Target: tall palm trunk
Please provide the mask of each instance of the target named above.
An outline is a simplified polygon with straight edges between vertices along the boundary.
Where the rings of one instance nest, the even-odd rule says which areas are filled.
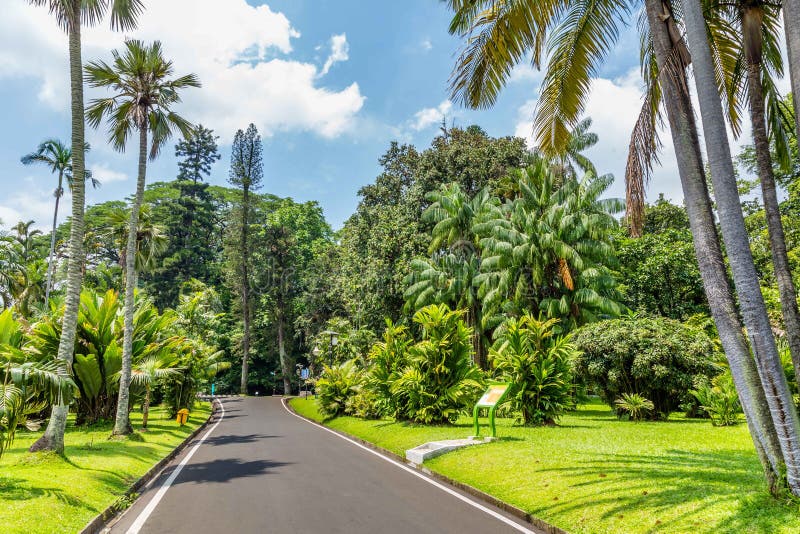
[[[81,31],[80,26],[81,0],[72,0],[72,19],[69,25],[69,45],[71,96],[71,115],[73,170],[72,212],[65,306],[58,352],[58,373],[64,377],[70,374],[73,358],[83,275],[84,204],[85,200],[85,132],[82,61],[81,56]],[[45,434],[31,446],[30,451],[49,450],[64,454],[64,439],[68,410],[67,402],[59,402],[52,406],[51,416]]]
[[[146,178],[147,151],[148,135],[147,122],[139,126],[140,139],[138,175],[136,192],[131,210],[128,231],[125,262],[126,266],[125,274],[124,329],[122,363],[115,424],[113,435],[126,435],[132,432],[129,416],[131,374],[132,370],[132,354],[133,346],[135,299],[137,242],[140,210],[143,201]]]
[[[284,395],[291,395],[291,373],[292,371],[285,348],[285,333],[284,316],[282,311],[279,310],[277,320],[277,333],[278,341],[279,357],[283,379],[284,389]]]
[[[248,253],[249,207],[249,187],[245,184],[243,190],[243,203],[242,226],[241,240],[242,254],[242,273],[241,287],[242,297],[243,319],[242,360],[242,365],[240,389],[240,393],[244,395],[247,394],[248,373],[250,345],[250,315],[249,274],[248,263],[249,257]]]
[[[763,13],[760,8],[742,9],[741,17],[744,37],[744,45],[746,58],[748,94],[753,137],[758,171],[761,186],[774,270],[780,297],[781,307],[787,335],[787,339],[796,376],[800,376],[800,314],[798,310],[796,289],[792,277],[787,253],[785,235],[781,219],[766,124],[766,115],[763,88],[761,77],[761,33]]]
[[[45,305],[49,305],[49,300],[52,284],[52,276],[54,268],[54,259],[56,239],[57,222],[60,199],[63,193],[63,179],[64,171],[59,169],[58,186],[55,195],[55,203],[51,239],[48,263],[48,267],[46,281],[46,292]]]
[[[797,137],[800,140],[800,0],[783,0],[783,14],[788,56],[788,60],[795,115],[795,121]]]
[[[726,130],[721,101],[716,82],[713,62],[700,0],[684,0],[684,17],[690,48],[695,82],[701,110],[704,134],[711,172],[721,209],[728,215],[729,209],[743,226],[743,219],[736,189],[735,175]],[[726,350],[734,380],[751,434],[762,461],[771,491],[777,492],[783,465],[783,457],[757,368],[748,348],[744,343],[735,308],[731,308],[730,313],[735,322],[731,322],[729,330],[737,339],[734,350]],[[749,251],[748,242],[740,240],[743,234],[739,232],[738,248],[728,249],[733,252],[746,255]]]

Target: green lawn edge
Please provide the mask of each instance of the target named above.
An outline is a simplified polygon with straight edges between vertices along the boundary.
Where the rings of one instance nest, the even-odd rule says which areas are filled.
[[[26,451],[41,433],[19,432],[13,446],[0,459],[0,524],[4,533],[39,534],[78,532],[99,514],[116,503],[123,509],[134,499],[123,497],[130,487],[162,459],[166,457],[211,416],[211,404],[203,401],[195,406],[186,425],[180,426],[160,408],[151,409],[148,432],[137,432],[130,438],[122,440],[109,440],[112,423],[86,428],[68,426],[65,438],[65,457],[52,454],[31,454]],[[130,417],[135,429],[141,427],[141,414],[134,412]]]
[[[777,501],[768,494],[762,478],[761,468],[745,424],[714,428],[708,420],[694,420],[674,415],[669,421],[636,423],[618,420],[601,403],[592,403],[564,416],[557,427],[524,428],[507,419],[498,420],[499,441],[452,452],[426,462],[426,469],[471,486],[566,531],[585,534],[686,532],[699,533],[800,533],[800,504]],[[318,411],[315,399],[294,398],[289,403],[298,414],[402,456],[407,449],[432,440],[465,437],[471,433],[471,420],[462,417],[454,426],[423,426],[386,420],[372,421],[345,416],[327,420]]]

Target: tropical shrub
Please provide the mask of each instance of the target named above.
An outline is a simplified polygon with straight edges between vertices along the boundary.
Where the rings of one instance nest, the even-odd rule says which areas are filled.
[[[572,368],[577,352],[569,337],[556,335],[554,327],[558,321],[554,319],[538,320],[527,314],[519,318],[510,318],[495,332],[496,341],[490,352],[490,360],[495,368],[498,379],[511,384],[505,403],[513,411],[519,414],[521,422],[526,425],[553,424],[572,403]]]
[[[349,360],[341,364],[332,366],[326,366],[322,374],[316,383],[317,400],[320,412],[327,417],[334,417],[345,414],[350,399],[359,393],[363,377],[354,360]]]
[[[726,371],[714,378],[711,382],[705,381],[696,389],[690,391],[700,405],[701,409],[707,413],[714,426],[729,426],[737,423],[741,408],[737,392],[730,371]]]
[[[423,423],[441,423],[452,422],[476,400],[482,389],[483,373],[472,363],[472,331],[463,320],[464,311],[452,311],[447,305],[429,305],[416,312],[412,319],[422,330],[422,339],[408,349],[408,363],[391,383],[389,388],[397,407],[395,418]]]
[[[391,384],[395,382],[408,363],[408,349],[412,342],[406,326],[396,325],[387,319],[382,341],[375,343],[369,353],[368,360],[369,365],[366,371],[364,388],[369,392],[374,404],[369,411],[376,416],[397,416],[398,406],[391,391]]]
[[[621,415],[626,414],[632,421],[639,421],[643,419],[655,409],[654,403],[648,399],[636,393],[624,393],[621,397],[615,400],[614,404]]]
[[[714,361],[715,345],[703,331],[667,318],[641,318],[633,316],[624,318],[598,322],[584,326],[575,333],[573,340],[582,354],[576,359],[576,372],[580,378],[596,389],[608,404],[615,408],[614,401],[625,393],[642,395],[654,403],[651,418],[664,418],[691,397],[690,391],[698,379],[710,379],[719,373],[719,367]]]
[[[67,401],[73,393],[74,383],[70,378],[59,374],[56,362],[50,359],[39,360],[35,352],[30,350],[29,340],[22,324],[13,317],[11,309],[0,312],[0,456],[13,443],[17,427],[26,423],[28,415],[38,412],[55,401]]]

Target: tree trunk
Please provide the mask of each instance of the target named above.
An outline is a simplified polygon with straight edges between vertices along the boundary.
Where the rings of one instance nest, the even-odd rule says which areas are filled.
[[[242,227],[241,241],[242,267],[242,278],[241,282],[242,296],[243,320],[242,359],[242,366],[240,390],[240,394],[247,395],[248,369],[248,362],[250,347],[250,307],[249,296],[248,241],[249,219],[248,215],[249,207],[249,188],[246,183],[243,188]]]
[[[283,377],[284,391],[284,395],[291,395],[291,374],[292,370],[290,364],[285,348],[284,331],[284,319],[282,311],[279,311],[277,319],[277,331],[279,355],[280,364]]]
[[[783,0],[783,15],[787,46],[787,50],[789,70],[795,115],[795,122],[797,137],[800,141],[800,106],[800,0]]]
[[[81,33],[80,26],[81,0],[71,0],[73,17],[69,24],[69,48],[71,91],[71,113],[73,172],[72,211],[65,306],[58,352],[58,373],[63,376],[70,376],[73,358],[83,275],[84,254],[83,250],[84,230],[85,174],[85,132],[82,61],[81,56]],[[49,422],[45,433],[30,447],[30,451],[48,450],[63,454],[64,450],[64,436],[69,406],[64,402],[59,402],[53,405]]]
[[[701,110],[704,134],[711,172],[721,209],[738,211],[741,225],[743,220],[736,190],[736,180],[727,135],[721,101],[716,82],[713,62],[700,0],[684,0],[684,17],[692,58],[694,77]],[[762,461],[771,491],[777,492],[783,466],[783,458],[758,371],[742,336],[731,298],[731,309],[725,313],[736,319],[726,329],[726,335],[737,337],[737,342],[726,349],[731,371],[751,434]],[[746,241],[737,244],[743,249],[750,250]],[[717,183],[729,185],[717,190]],[[721,337],[724,331],[719,327]]]
[[[785,236],[781,218],[771,157],[769,140],[766,127],[766,116],[763,89],[761,78],[761,62],[757,54],[747,54],[747,81],[752,129],[758,172],[761,186],[774,270],[778,288],[789,348],[796,375],[800,378],[800,314],[798,310],[796,289],[793,281],[787,253]],[[744,48],[750,52],[761,44],[752,42],[755,32],[744,31]],[[741,18],[748,17],[745,11]]]
[[[142,429],[146,431],[149,417],[150,397],[150,384],[148,383],[145,387],[145,395],[142,408],[143,413],[142,422]]]
[[[138,175],[136,191],[129,220],[125,262],[125,278],[124,327],[122,363],[115,423],[113,435],[127,435],[133,431],[129,418],[130,390],[134,326],[136,275],[137,242],[140,210],[143,201],[146,176],[148,133],[147,123],[139,127],[140,138]]]
[[[57,221],[60,198],[63,192],[62,186],[63,184],[63,170],[59,171],[58,185],[55,196],[55,203],[50,248],[48,260],[48,267],[46,281],[46,292],[45,305],[49,305],[49,298],[52,286],[52,278],[54,267],[54,259],[56,239]]]

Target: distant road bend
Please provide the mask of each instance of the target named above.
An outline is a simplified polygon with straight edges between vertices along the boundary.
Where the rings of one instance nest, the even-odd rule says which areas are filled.
[[[221,420],[202,432],[143,493],[137,501],[109,531],[116,533],[349,533],[485,533],[538,532],[531,526],[450,486],[438,482],[289,412],[278,397],[223,399]]]

